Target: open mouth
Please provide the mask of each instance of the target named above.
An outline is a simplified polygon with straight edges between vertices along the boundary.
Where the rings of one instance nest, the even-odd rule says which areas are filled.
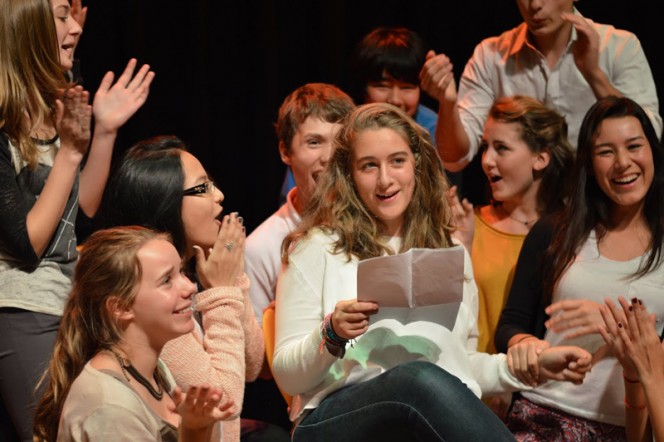
[[[635,174],[626,175],[621,177],[613,178],[612,181],[613,182],[619,185],[626,185],[630,184],[634,182],[638,179],[639,175],[640,174],[633,173]]]
[[[185,307],[179,310],[177,310],[173,313],[176,314],[185,314],[189,313],[193,311],[193,304],[191,303]]]
[[[394,197],[400,191],[395,191],[395,192],[387,194],[378,194],[376,195],[379,200],[383,201],[388,200]]]
[[[494,183],[499,181],[503,179],[502,178],[501,176],[494,175],[496,176],[492,176],[488,177],[490,183]]]
[[[314,172],[313,174],[312,172],[312,176],[311,174],[313,180],[317,183],[319,177],[321,173],[322,172]]]
[[[221,223],[223,219],[223,207],[221,207],[218,214],[214,217],[215,221],[221,224]]]
[[[72,50],[74,48],[74,44],[64,44],[60,47],[63,49],[67,51]]]

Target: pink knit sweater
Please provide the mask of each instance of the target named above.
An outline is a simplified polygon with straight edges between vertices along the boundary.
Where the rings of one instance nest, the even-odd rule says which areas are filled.
[[[201,313],[204,333],[202,337],[197,329],[186,335],[168,342],[161,352],[160,358],[166,363],[178,386],[186,391],[190,385],[206,383],[222,387],[225,396],[234,399],[234,419],[223,422],[223,442],[236,442],[240,440],[240,414],[243,401],[245,381],[255,381],[262,367],[265,351],[262,330],[257,323],[247,293],[250,281],[244,273],[236,283],[235,287],[221,287],[208,289],[196,295],[196,308]]]

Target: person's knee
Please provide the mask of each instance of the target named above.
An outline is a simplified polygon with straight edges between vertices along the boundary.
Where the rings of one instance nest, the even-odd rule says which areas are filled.
[[[401,390],[402,396],[407,397],[412,395],[416,397],[424,397],[428,396],[433,400],[439,400],[448,395],[460,390],[464,391],[468,389],[459,379],[433,363],[425,361],[412,361],[400,365],[390,370],[391,383],[399,390]]]

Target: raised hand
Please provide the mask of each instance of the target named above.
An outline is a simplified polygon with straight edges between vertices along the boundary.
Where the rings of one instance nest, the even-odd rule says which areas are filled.
[[[70,13],[73,19],[78,23],[81,28],[83,28],[87,17],[88,7],[82,7],[82,0],[71,0],[71,11]]]
[[[454,79],[453,66],[449,58],[443,54],[436,54],[432,49],[427,53],[425,63],[419,75],[421,88],[432,97],[437,99],[439,102],[444,100],[452,102],[456,101],[457,95],[456,84]]]
[[[469,253],[471,252],[474,233],[474,224],[473,205],[465,198],[460,202],[457,191],[457,186],[453,186],[446,192],[446,197],[451,207],[454,222],[456,229],[452,235],[464,245]]]
[[[577,32],[577,39],[572,49],[575,63],[577,67],[587,80],[600,70],[599,63],[599,43],[600,36],[588,21],[583,17],[570,13],[564,13],[560,15],[564,20],[569,22],[573,25]]]
[[[60,138],[61,149],[69,149],[83,157],[89,148],[90,136],[91,107],[88,103],[89,99],[89,93],[80,86],[76,86],[65,91],[61,100],[56,100],[55,125]]]
[[[507,352],[507,362],[510,372],[521,382],[534,387],[540,383],[540,364],[539,357],[540,353],[550,347],[550,343],[532,336],[510,347]]]
[[[199,247],[195,245],[196,268],[199,279],[204,288],[234,286],[238,277],[244,273],[244,249],[246,236],[242,218],[236,212],[224,217],[216,240],[212,248],[205,252]]]
[[[363,334],[368,330],[370,316],[378,313],[378,304],[374,302],[357,301],[356,299],[338,301],[331,317],[332,327],[337,335],[345,339],[354,339]]]
[[[96,129],[111,133],[117,131],[145,102],[148,96],[150,85],[155,75],[147,64],[143,65],[134,76],[134,71],[137,65],[137,60],[132,58],[128,63],[124,71],[113,85],[114,76],[113,72],[108,71],[103,78],[94,98],[93,107]]]
[[[599,327],[604,323],[600,312],[601,304],[593,301],[585,300],[565,300],[559,302],[553,303],[544,310],[551,318],[545,322],[545,326],[554,332],[559,333],[574,329],[573,331],[564,335],[567,339],[599,332]]]
[[[605,326],[600,327],[600,332],[609,347],[622,366],[626,377],[630,379],[640,379],[654,376],[660,379],[664,379],[664,349],[655,328],[655,317],[647,312],[641,301],[633,298],[631,304],[624,298],[619,296],[618,300],[621,306],[622,310],[607,298],[601,311]]]
[[[632,298],[631,303],[619,296],[620,309],[607,297],[601,311],[605,323],[599,331],[609,347],[622,366],[625,380],[626,429],[629,440],[664,440],[664,416],[662,402],[662,391],[664,391],[664,349],[656,330],[654,315],[649,314],[640,300]],[[644,415],[648,421],[644,426]]]

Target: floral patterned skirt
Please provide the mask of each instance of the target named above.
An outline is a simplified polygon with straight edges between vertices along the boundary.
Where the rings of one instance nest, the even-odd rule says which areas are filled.
[[[538,405],[520,396],[514,402],[507,420],[507,425],[514,435],[517,441],[522,442],[591,442],[595,441],[610,442],[623,442],[627,441],[624,427],[599,422],[571,415],[562,411],[547,407]]]

